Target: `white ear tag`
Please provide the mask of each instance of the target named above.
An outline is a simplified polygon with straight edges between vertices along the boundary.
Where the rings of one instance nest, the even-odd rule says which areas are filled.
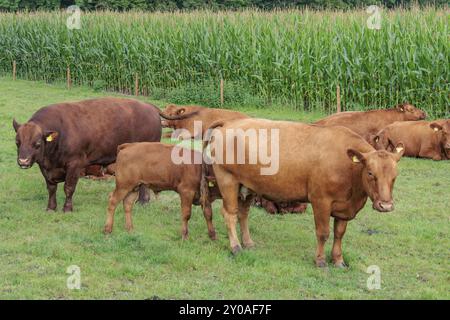
[[[437,132],[439,129],[435,127],[434,130],[435,131]]]
[[[352,159],[353,162],[358,163],[360,162],[359,159],[355,156],[353,156]]]
[[[397,153],[401,153],[399,152],[403,151],[404,148],[402,147],[397,147],[396,149]]]

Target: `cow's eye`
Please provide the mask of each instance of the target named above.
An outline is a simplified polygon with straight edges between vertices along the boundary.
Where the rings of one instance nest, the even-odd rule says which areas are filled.
[[[34,145],[34,146],[36,149],[40,148],[41,144],[40,142],[36,142]]]
[[[374,176],[372,172],[370,171],[368,171],[368,175],[370,178],[374,178]]]

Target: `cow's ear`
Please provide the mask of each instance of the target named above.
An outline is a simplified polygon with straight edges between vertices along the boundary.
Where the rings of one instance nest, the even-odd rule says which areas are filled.
[[[44,136],[45,141],[47,142],[51,142],[55,141],[58,138],[59,134],[58,132],[54,131],[47,131],[45,135]]]
[[[430,126],[430,128],[437,132],[438,131],[443,129],[443,127],[437,123],[431,123]]]
[[[379,135],[375,135],[371,134],[369,136],[369,141],[372,146],[374,146],[378,143],[380,139]]]
[[[397,109],[401,112],[405,112],[405,104],[399,104],[397,107]]]
[[[20,126],[20,125],[14,118],[13,121],[13,125],[15,132],[17,132]]]
[[[395,156],[396,161],[399,161],[403,155],[405,150],[405,147],[403,143],[401,142],[399,142],[395,147],[393,150],[394,158]]]
[[[364,166],[366,162],[366,160],[363,154],[360,152],[356,150],[352,149],[348,149],[347,152],[348,157],[353,161],[351,162],[358,163],[362,163]]]
[[[180,108],[177,112],[178,115],[184,114],[186,110],[184,109],[186,108]]]

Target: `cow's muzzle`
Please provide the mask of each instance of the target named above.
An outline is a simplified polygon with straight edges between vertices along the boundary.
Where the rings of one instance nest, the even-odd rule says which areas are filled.
[[[382,201],[378,200],[373,202],[373,209],[374,209],[380,212],[389,212],[394,210],[394,205],[393,201]]]
[[[29,158],[21,159],[23,158],[18,158],[18,160],[17,161],[19,166],[23,169],[27,169],[31,167],[32,165],[31,159]]]

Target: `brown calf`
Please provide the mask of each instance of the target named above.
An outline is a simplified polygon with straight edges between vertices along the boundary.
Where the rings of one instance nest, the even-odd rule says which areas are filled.
[[[307,203],[297,202],[275,202],[262,198],[264,197],[257,196],[254,200],[254,205],[262,208],[266,211],[271,214],[275,214],[296,213],[304,213],[307,208]]]
[[[396,122],[382,129],[371,141],[372,145],[378,150],[393,150],[394,146],[400,141],[404,142],[405,148],[404,156],[413,157],[429,158],[435,160],[450,159],[450,120],[446,120],[428,121],[416,121]]]
[[[145,185],[156,193],[165,190],[173,190],[180,194],[182,218],[182,238],[186,239],[188,235],[188,224],[191,214],[191,206],[199,204],[200,186],[202,171],[201,164],[175,164],[171,155],[183,153],[192,161],[202,159],[202,154],[196,151],[171,145],[159,143],[128,143],[119,146],[116,164],[116,186],[114,191],[110,196],[106,223],[104,229],[105,233],[111,233],[113,228],[114,215],[116,207],[120,201],[123,201],[126,221],[126,230],[131,231],[133,227],[132,220],[132,209],[138,194],[137,190],[140,185]],[[209,203],[220,197],[217,187],[212,189],[207,204],[203,209],[208,229],[208,233],[211,239],[216,239],[215,231],[212,221],[212,210]]]
[[[231,249],[234,254],[241,250],[241,245],[236,232],[236,222],[240,223],[244,247],[250,247],[254,244],[250,236],[248,222],[248,214],[252,196],[242,197],[242,188],[251,194],[255,194],[274,201],[292,201],[311,202],[313,210],[318,244],[315,261],[317,266],[322,267],[326,265],[324,246],[329,236],[329,218],[334,217],[334,240],[332,252],[332,260],[337,267],[345,267],[341,245],[348,221],[354,218],[364,206],[368,198],[372,199],[374,209],[380,212],[386,212],[394,210],[392,192],[397,172],[397,164],[403,153],[404,145],[398,144],[394,153],[376,150],[358,135],[344,127],[324,127],[284,121],[273,121],[258,119],[242,119],[222,123],[213,131],[211,141],[211,155],[213,159],[226,159],[227,153],[232,150],[243,153],[245,159],[245,163],[213,163],[213,169],[223,200],[222,213],[227,226]],[[250,165],[249,156],[254,148],[265,144],[278,145],[278,171],[271,175],[261,175],[261,168],[266,167],[259,162]],[[248,138],[242,143],[244,150],[236,150],[236,137],[225,132],[233,129],[245,132],[249,129],[259,131],[263,129],[267,132],[267,142],[260,140],[250,143]],[[279,139],[272,142],[271,133],[273,129],[279,133]]]

